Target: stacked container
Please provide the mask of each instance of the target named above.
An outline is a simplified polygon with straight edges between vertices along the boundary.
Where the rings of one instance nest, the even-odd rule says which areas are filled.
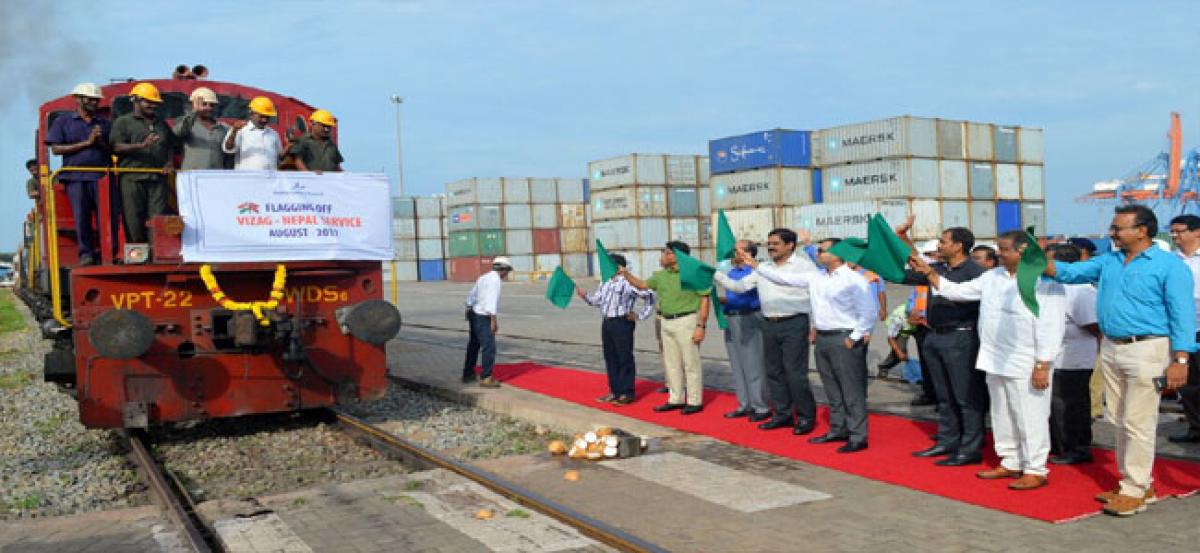
[[[417,249],[418,266],[417,271],[419,281],[439,281],[447,279],[446,252],[447,240],[445,218],[446,209],[444,196],[419,197],[415,199]]]
[[[738,238],[764,242],[772,229],[779,227],[792,227],[791,219],[783,215],[795,206],[813,203],[813,173],[809,131],[774,129],[709,141],[709,156],[711,172],[711,224],[715,225],[718,210],[724,210],[734,235]]]
[[[410,281],[418,281],[418,242],[416,208],[416,203],[413,198],[405,197],[392,197],[393,209],[392,232],[395,274],[392,274],[393,268],[393,263],[384,263],[385,279],[389,280]]]
[[[504,178],[470,178],[446,184],[446,201],[447,209],[445,226],[447,233],[446,255],[450,258],[449,279],[469,283],[490,269],[492,258],[505,252],[505,237],[503,229],[503,214]]]
[[[704,156],[687,155],[631,154],[589,163],[590,200],[588,204],[593,238],[599,239],[610,253],[620,253],[626,257],[630,271],[639,276],[647,276],[659,268],[659,255],[666,242],[674,239],[688,243],[695,257],[711,260],[711,234],[706,216],[710,209],[708,199],[708,161]]]

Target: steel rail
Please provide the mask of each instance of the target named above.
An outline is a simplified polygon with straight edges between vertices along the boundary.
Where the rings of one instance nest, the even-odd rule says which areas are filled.
[[[155,502],[180,532],[184,540],[191,549],[197,553],[211,553],[215,550],[210,544],[194,510],[194,504],[191,498],[176,479],[168,476],[168,472],[153,456],[146,445],[146,435],[141,431],[123,429],[120,433],[143,479],[150,489]]]
[[[663,552],[667,550],[582,513],[494,474],[396,436],[339,409],[332,407],[331,411],[344,431],[364,439],[380,451],[399,458],[409,464],[426,467],[443,469],[456,473],[522,505],[534,509],[573,527],[583,534],[604,544],[622,551],[633,552]]]

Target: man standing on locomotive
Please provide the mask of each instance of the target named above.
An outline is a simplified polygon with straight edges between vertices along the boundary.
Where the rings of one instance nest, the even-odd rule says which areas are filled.
[[[244,121],[235,121],[225,137],[222,147],[225,153],[234,155],[234,170],[274,170],[278,167],[283,151],[279,134],[268,125],[270,118],[278,116],[275,107],[269,98],[258,96],[249,101],[249,125]]]
[[[108,137],[111,127],[109,121],[95,113],[102,98],[101,88],[91,83],[81,83],[71,91],[77,102],[77,110],[69,115],[62,115],[55,119],[48,132],[46,141],[54,154],[62,156],[62,167],[110,167]],[[64,184],[70,202],[78,244],[80,265],[93,265],[99,262],[97,239],[92,223],[96,213],[98,196],[97,183],[104,173],[92,172],[62,171],[57,179]],[[116,209],[111,208],[112,215],[113,245],[116,237],[115,217]],[[110,198],[110,206],[115,206],[115,193]]]
[[[120,174],[120,183],[122,207],[127,243],[147,243],[146,223],[150,218],[166,213],[168,205],[167,173],[172,170],[172,155],[177,146],[175,135],[162,119],[156,116],[156,111],[162,100],[158,90],[151,83],[139,83],[130,90],[134,111],[114,120],[109,140],[118,159],[118,167],[128,169],[158,169],[158,172],[135,172]]]
[[[228,130],[226,125],[216,120],[214,112],[218,104],[218,96],[208,87],[201,87],[194,90],[190,96],[193,110],[176,120],[173,130],[174,135],[182,142],[183,156],[179,170],[230,169],[229,156],[221,149]]]
[[[494,258],[492,266],[493,270],[479,277],[470,292],[466,301],[466,318],[469,324],[469,340],[463,367],[462,378],[463,384],[476,380],[475,366],[482,348],[482,369],[479,375],[480,387],[499,388],[499,383],[492,375],[496,353],[495,335],[498,330],[498,311],[502,282],[512,270],[511,261],[506,257],[501,256]]]
[[[333,141],[331,135],[332,128],[336,126],[336,118],[328,111],[319,108],[310,115],[311,131],[297,139],[289,148],[288,153],[294,156],[297,169],[303,171],[311,171],[319,173],[325,171],[342,172],[341,164],[344,160],[337,146]]]

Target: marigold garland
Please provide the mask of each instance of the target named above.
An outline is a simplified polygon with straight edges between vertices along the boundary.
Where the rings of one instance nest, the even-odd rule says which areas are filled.
[[[264,301],[241,302],[230,299],[220,288],[209,264],[203,264],[200,269],[200,275],[208,291],[213,299],[224,308],[233,311],[251,311],[260,325],[265,327],[270,325],[270,320],[265,317],[264,312],[276,309],[279,303],[284,297],[284,289],[286,282],[286,267],[282,264],[277,264],[269,300]]]

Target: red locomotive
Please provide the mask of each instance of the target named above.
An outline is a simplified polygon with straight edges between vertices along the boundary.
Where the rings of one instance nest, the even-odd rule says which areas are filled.
[[[76,110],[75,98],[63,95],[40,106],[36,145],[41,191],[25,223],[25,238],[19,261],[18,293],[38,316],[44,335],[55,343],[45,358],[44,377],[76,395],[82,424],[91,428],[142,427],[171,422],[303,409],[382,397],[386,387],[385,343],[400,330],[400,313],[382,298],[382,267],[379,261],[333,261],[217,263],[210,267],[181,261],[180,249],[183,220],[176,216],[157,216],[149,221],[149,248],[116,258],[108,246],[111,238],[108,203],[122,169],[109,168],[99,184],[97,224],[101,256],[96,265],[81,265],[70,204],[44,139],[53,120]],[[151,80],[163,98],[157,114],[168,122],[184,114],[190,91],[202,85],[218,94],[217,119],[227,122],[246,119],[250,99],[262,95],[272,100],[279,115],[269,124],[284,138],[304,133],[312,107],[294,98],[233,83],[189,80]],[[98,114],[111,120],[131,110],[128,95],[135,82],[105,85]],[[125,251],[124,231],[118,231],[118,252]]]

